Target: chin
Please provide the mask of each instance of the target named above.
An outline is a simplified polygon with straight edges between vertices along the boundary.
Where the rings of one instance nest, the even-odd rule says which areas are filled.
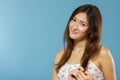
[[[76,40],[79,38],[76,36],[70,36],[71,39]]]
[[[83,36],[80,36],[70,35],[70,38],[74,40],[83,40],[87,38]]]

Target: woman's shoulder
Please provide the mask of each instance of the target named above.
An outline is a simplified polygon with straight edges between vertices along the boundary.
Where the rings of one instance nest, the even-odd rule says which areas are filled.
[[[103,45],[101,46],[100,55],[102,57],[106,57],[106,56],[111,54],[109,48]]]
[[[58,63],[60,59],[64,53],[65,50],[63,48],[61,51],[60,49],[56,55],[55,63]]]
[[[111,54],[110,49],[105,46],[101,46],[101,48],[99,56],[99,60],[102,62],[107,59],[112,59],[112,55]]]
[[[103,46],[101,48],[99,59],[100,66],[102,71],[104,75],[107,80],[115,80],[115,71],[114,60],[110,51],[107,47]],[[112,72],[112,73],[111,74],[111,72]],[[109,73],[109,74],[108,75],[108,73]]]

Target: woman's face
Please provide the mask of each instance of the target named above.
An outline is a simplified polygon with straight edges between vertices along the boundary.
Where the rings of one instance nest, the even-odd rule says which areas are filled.
[[[75,15],[72,19],[69,24],[69,34],[71,39],[77,40],[81,40],[86,39],[89,27],[88,24],[87,18],[87,14],[85,13],[79,13]]]

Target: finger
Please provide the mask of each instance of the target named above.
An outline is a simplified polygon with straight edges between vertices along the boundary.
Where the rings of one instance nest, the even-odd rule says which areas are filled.
[[[87,75],[91,75],[90,71],[85,71],[84,73]]]
[[[71,74],[71,76],[73,79],[77,79],[75,74]]]
[[[86,71],[84,72],[87,77],[92,77],[92,74],[88,71]]]
[[[77,78],[79,71],[77,70],[73,70],[69,72],[70,76],[76,79],[77,79]]]
[[[84,79],[86,79],[86,75],[83,73],[85,72],[79,71],[79,76],[80,76]]]
[[[84,71],[84,68],[80,66],[79,68],[78,66],[78,70]]]
[[[82,76],[79,74],[77,78],[77,80],[84,80]]]
[[[68,80],[77,80],[77,79],[73,77],[69,77]]]
[[[76,79],[70,76],[69,75],[68,80],[76,80]]]

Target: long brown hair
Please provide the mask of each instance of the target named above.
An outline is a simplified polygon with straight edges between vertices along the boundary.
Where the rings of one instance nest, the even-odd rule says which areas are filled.
[[[82,57],[81,62],[82,67],[86,69],[87,67],[88,61],[92,58],[94,57],[99,53],[100,47],[101,31],[102,33],[101,28],[102,30],[102,18],[101,14],[99,10],[95,5],[87,4],[85,5],[83,5],[74,10],[69,20],[64,33],[64,46],[66,43],[66,46],[64,50],[64,54],[62,56],[60,60],[56,65],[57,65],[56,69],[57,73],[61,67],[62,66],[67,62],[71,55],[74,45],[74,40],[70,38],[69,33],[69,24],[73,17],[77,14],[83,12],[81,13],[86,13],[87,15],[87,16],[89,27],[87,38],[87,42],[84,53]]]

